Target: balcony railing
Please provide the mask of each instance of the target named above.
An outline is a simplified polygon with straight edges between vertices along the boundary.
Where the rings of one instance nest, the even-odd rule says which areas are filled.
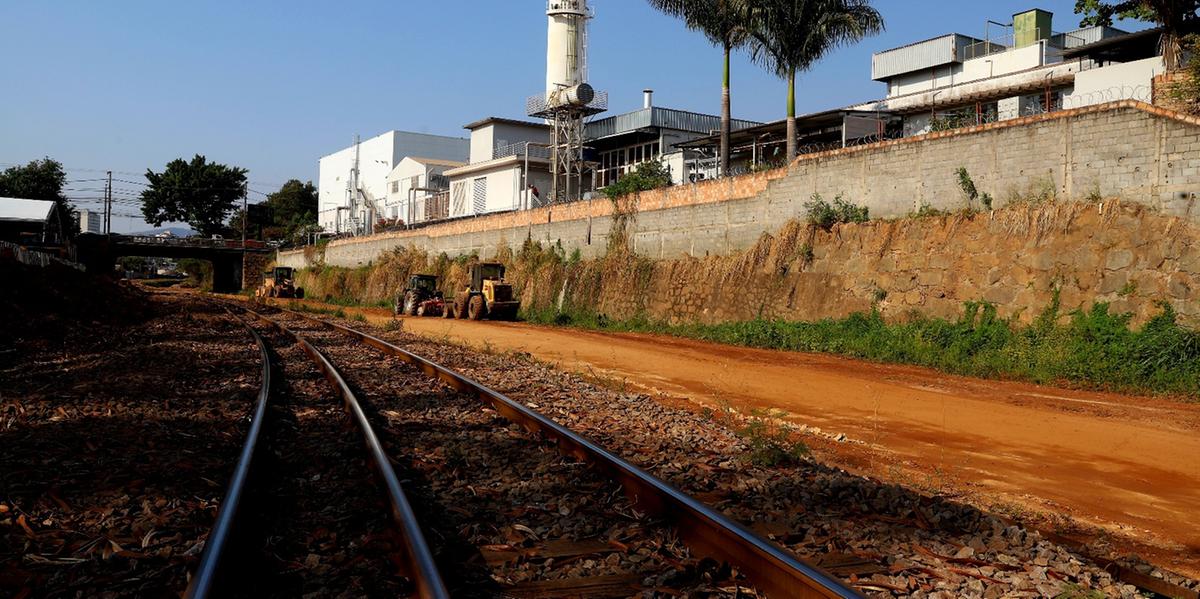
[[[984,57],[1005,52],[1016,49],[1016,38],[1015,34],[1011,33],[987,39],[965,46],[963,50],[963,60],[967,60]],[[1052,32],[1048,38],[1042,39],[1040,32],[1036,35],[1037,41],[1045,41],[1048,48],[1063,50],[1083,45],[1086,41],[1081,37],[1066,33]]]

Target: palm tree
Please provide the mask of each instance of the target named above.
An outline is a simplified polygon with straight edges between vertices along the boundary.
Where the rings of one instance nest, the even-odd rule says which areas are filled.
[[[731,54],[734,49],[744,46],[749,38],[749,26],[754,0],[648,0],[651,5],[665,13],[682,19],[690,29],[700,31],[715,45],[723,49],[724,65],[722,91],[720,147],[720,172],[723,177],[729,170],[731,120],[730,63]]]
[[[797,151],[795,104],[795,80],[797,72],[808,70],[835,47],[855,42],[885,29],[882,16],[869,4],[869,0],[761,0],[753,24],[752,57],[788,81],[787,115],[787,155],[789,160],[795,158]]]

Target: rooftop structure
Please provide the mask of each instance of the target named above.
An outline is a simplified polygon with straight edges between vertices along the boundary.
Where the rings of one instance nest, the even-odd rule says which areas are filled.
[[[61,239],[62,229],[55,203],[51,201],[4,197],[0,197],[0,240],[26,244],[58,243]]]
[[[496,117],[487,117],[464,126],[470,130],[470,155],[467,164],[445,170],[443,174],[448,179],[449,193],[448,217],[453,218],[539,206],[547,200],[552,181],[550,166],[552,126],[543,123]]]

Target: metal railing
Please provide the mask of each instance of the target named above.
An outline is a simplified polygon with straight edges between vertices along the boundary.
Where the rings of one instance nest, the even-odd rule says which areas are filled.
[[[550,110],[545,93],[527,97],[526,106],[526,115],[535,116],[545,114]],[[593,100],[584,106],[584,113],[597,114],[608,110],[608,91],[596,91]]]
[[[528,156],[532,158],[550,159],[551,155],[551,150],[546,144],[537,142],[520,142],[497,147],[493,149],[492,159],[499,159],[514,156]]]
[[[79,270],[84,270],[82,265],[54,256],[49,253],[31,250],[23,246],[7,241],[0,241],[0,257],[11,255],[13,259],[22,264],[43,268],[49,267],[52,263],[70,267]]]
[[[963,60],[984,57],[1018,49],[1016,33],[1009,33],[996,37],[989,37],[984,40],[965,46],[963,50]],[[1034,42],[1021,46],[1023,48],[1039,42],[1045,42],[1046,46],[1057,50],[1064,50],[1082,45],[1087,42],[1084,38],[1071,34],[1059,32],[1051,32],[1049,37],[1043,38],[1039,29],[1035,34]]]

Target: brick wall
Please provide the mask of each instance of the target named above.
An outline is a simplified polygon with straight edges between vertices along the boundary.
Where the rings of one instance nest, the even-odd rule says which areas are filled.
[[[955,177],[956,168],[967,167],[979,189],[992,194],[1000,205],[1045,187],[1063,201],[1096,196],[1147,206],[1163,214],[1200,222],[1195,195],[1200,192],[1200,120],[1136,101],[1124,101],[803,156],[786,169],[647,192],[637,198],[638,211],[628,232],[637,252],[659,260],[685,256],[725,255],[751,247],[764,234],[805,213],[804,204],[817,192],[828,200],[842,194],[846,200],[869,207],[872,218],[900,218],[924,206],[953,211],[965,205]],[[611,223],[612,203],[603,199],[462,220],[416,230],[333,242],[325,249],[326,264],[352,267],[366,264],[393,247],[413,245],[434,253],[445,252],[451,256],[477,251],[486,258],[503,245],[516,248],[528,238],[548,243],[560,242],[568,252],[578,248],[584,257],[603,255]],[[307,265],[302,252],[283,252],[278,263],[300,267]]]

